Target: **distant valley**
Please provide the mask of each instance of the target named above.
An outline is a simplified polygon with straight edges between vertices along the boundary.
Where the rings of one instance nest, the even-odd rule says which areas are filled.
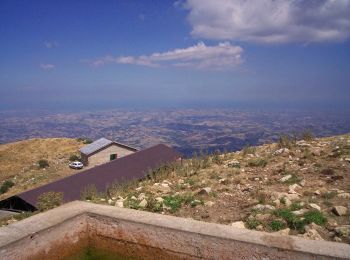
[[[306,129],[311,129],[318,136],[328,136],[346,133],[350,132],[350,117],[347,113],[331,112],[269,111],[253,111],[222,109],[175,109],[173,110],[149,110],[145,111],[139,110],[132,111],[128,110],[108,110],[91,112],[57,113],[38,111],[15,112],[11,111],[0,112],[0,143],[5,143],[37,137],[69,137],[73,138],[84,137],[94,139],[105,137],[137,147],[144,148],[159,143],[165,143],[173,146],[186,155],[190,155],[201,150],[207,150],[211,152],[215,150],[228,151],[238,150],[247,145],[255,145],[273,142],[278,138],[279,134],[284,133],[300,132]]]

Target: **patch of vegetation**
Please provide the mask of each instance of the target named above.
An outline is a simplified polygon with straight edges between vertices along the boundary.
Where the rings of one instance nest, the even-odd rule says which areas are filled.
[[[45,168],[49,167],[49,162],[47,160],[43,159],[42,159],[37,162],[40,169],[41,168]]]
[[[286,148],[290,149],[294,147],[296,143],[296,138],[294,137],[292,137],[286,134],[282,134],[279,136],[278,143],[278,147],[281,148]]]
[[[255,154],[256,152],[256,147],[252,146],[245,146],[243,149],[243,155],[251,154]]]
[[[45,211],[61,205],[63,202],[63,193],[61,192],[48,192],[41,194],[38,198],[37,207],[39,211]]]
[[[0,194],[6,193],[10,188],[14,186],[14,184],[11,180],[7,180],[1,185],[0,190]]]
[[[267,164],[268,163],[266,159],[262,158],[254,158],[249,160],[248,159],[247,165],[250,167],[265,167]]]
[[[250,218],[252,219],[248,219],[245,224],[247,225],[245,226],[249,229],[257,229],[255,228],[261,224],[261,222],[254,218]]]
[[[311,151],[309,150],[311,149],[306,148],[303,152],[302,159],[311,160],[313,157],[313,155]]]
[[[305,222],[308,224],[312,223],[312,222],[318,225],[324,225],[326,223],[327,219],[323,214],[323,213],[317,210],[311,210],[313,211],[309,211],[304,214]]]
[[[72,155],[69,157],[69,161],[73,162],[74,161],[80,161],[80,157],[76,155]]]
[[[305,130],[301,132],[300,137],[303,140],[308,141],[312,141],[314,139],[314,135],[312,130],[310,129],[305,129]]]
[[[93,200],[98,197],[98,194],[96,186],[92,184],[89,184],[82,190],[80,194],[81,200]]]
[[[304,230],[305,222],[302,218],[299,217],[292,213],[290,209],[277,209],[272,213],[275,215],[283,219],[287,222],[288,227],[295,230]]]
[[[294,173],[291,174],[292,177],[283,183],[287,184],[291,184],[300,183],[302,179],[297,175]]]
[[[216,164],[221,165],[223,162],[223,160],[220,154],[220,150],[219,152],[218,150],[214,152],[212,158],[212,162]]]
[[[136,199],[133,199],[130,198],[126,199],[123,203],[124,207],[133,209],[137,209],[136,210],[140,208],[139,206],[140,202]],[[147,206],[149,206],[148,204]]]
[[[92,140],[87,138],[88,139],[86,139],[82,142],[85,144],[91,144],[93,141]]]
[[[181,208],[183,200],[181,196],[177,195],[173,196],[167,196],[163,197],[164,201],[163,202],[164,205],[170,208],[170,212],[173,213],[177,211],[177,210]]]
[[[292,202],[291,206],[290,207],[291,212],[292,211],[296,211],[302,209],[303,207],[300,202]]]
[[[283,229],[286,228],[286,224],[282,221],[278,220],[273,220],[269,223],[269,227],[274,231],[278,231]]]
[[[323,197],[325,199],[330,200],[328,199],[333,199],[337,194],[337,192],[333,191],[331,191],[329,192],[324,193],[320,196]]]

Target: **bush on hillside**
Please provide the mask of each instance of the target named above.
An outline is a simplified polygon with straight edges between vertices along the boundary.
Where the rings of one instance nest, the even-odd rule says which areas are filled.
[[[47,160],[43,159],[42,159],[37,162],[39,166],[39,168],[44,168],[49,167],[49,164]]]
[[[14,187],[14,183],[10,180],[7,180],[1,185],[0,190],[0,194],[6,193],[13,185]]]
[[[69,158],[69,161],[73,162],[74,161],[80,161],[80,160],[79,156],[75,155],[71,155]]]

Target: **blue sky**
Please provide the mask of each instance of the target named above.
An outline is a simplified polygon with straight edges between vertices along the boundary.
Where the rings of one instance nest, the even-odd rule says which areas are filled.
[[[350,108],[350,0],[310,0],[290,1],[254,0],[248,1],[236,0],[140,1],[33,1],[2,0],[0,4],[0,109],[32,109],[40,108],[59,109],[124,107],[131,108],[137,107],[234,106],[323,107]]]

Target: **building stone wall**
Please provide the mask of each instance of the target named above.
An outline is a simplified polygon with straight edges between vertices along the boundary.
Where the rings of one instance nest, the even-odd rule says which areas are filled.
[[[110,160],[110,155],[113,154],[117,154],[116,160],[117,159],[123,157],[132,153],[134,153],[134,151],[121,147],[115,144],[114,144],[90,156],[88,156],[88,165],[90,166],[94,166],[109,162]]]

